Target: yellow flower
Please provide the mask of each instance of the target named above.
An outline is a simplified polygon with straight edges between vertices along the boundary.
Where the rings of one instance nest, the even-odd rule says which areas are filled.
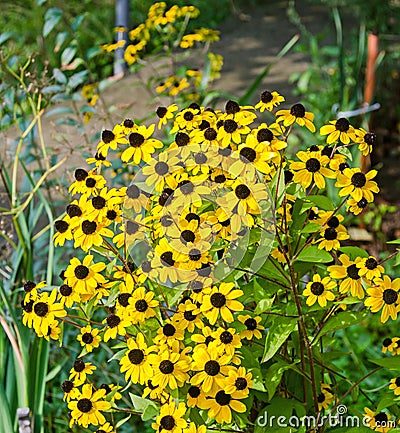
[[[371,429],[377,432],[386,433],[390,430],[395,426],[395,421],[390,421],[390,415],[383,412],[376,413],[369,409],[364,407],[365,414],[364,415],[364,425],[367,425]]]
[[[362,128],[360,128],[355,130],[356,136],[356,143],[358,143],[358,148],[361,153],[365,156],[369,155],[372,151],[373,147],[376,143],[376,134],[369,132],[366,131]]]
[[[292,125],[293,123],[297,123],[300,126],[304,126],[312,132],[315,132],[315,127],[313,123],[314,118],[314,114],[306,111],[304,106],[300,103],[296,103],[288,110],[280,110],[276,113],[277,117],[277,123],[282,122],[285,127]]]
[[[240,338],[242,339],[244,338],[250,340],[254,337],[258,339],[262,338],[261,332],[265,329],[260,323],[262,318],[258,316],[252,317],[249,315],[239,315],[238,320],[246,326],[246,330],[240,332]]]
[[[148,379],[148,378],[153,376],[153,369],[149,361],[149,354],[155,350],[155,346],[148,347],[145,341],[143,333],[139,333],[136,337],[136,339],[130,338],[127,341],[127,351],[120,361],[121,368],[120,369],[121,373],[125,373],[125,381],[131,380],[133,384],[144,384]]]
[[[204,296],[203,303],[200,308],[204,315],[209,321],[211,325],[215,324],[220,315],[225,322],[232,323],[234,320],[232,311],[242,311],[244,306],[235,299],[243,295],[243,291],[235,288],[235,283],[229,283],[221,282],[218,286],[214,286],[210,293]]]
[[[91,362],[86,363],[81,359],[77,359],[74,363],[72,369],[70,370],[70,374],[69,379],[73,381],[74,385],[77,386],[82,385],[86,380],[86,376],[89,375],[93,374],[93,372],[96,368],[95,366],[90,363]]]
[[[374,199],[373,193],[378,193],[379,189],[376,182],[371,180],[377,175],[377,170],[372,170],[365,174],[361,172],[360,168],[347,168],[343,170],[343,174],[338,173],[335,186],[341,188],[338,195],[342,197],[345,196],[350,195],[354,200],[359,201],[365,198],[368,202],[372,202]]]
[[[266,90],[261,93],[260,98],[260,102],[255,105],[255,109],[259,109],[260,112],[264,112],[264,110],[273,111],[274,107],[278,106],[281,102],[285,101],[285,98],[277,92],[275,91],[271,92]]]
[[[157,417],[155,423],[152,424],[152,428],[156,431],[159,432],[182,433],[183,429],[187,427],[187,421],[183,418],[185,414],[186,410],[186,406],[183,402],[179,403],[178,408],[174,401],[161,406],[160,414]]]
[[[389,276],[385,275],[382,279],[375,279],[375,286],[367,289],[367,293],[369,296],[365,301],[366,306],[370,307],[371,312],[375,313],[382,309],[381,318],[381,323],[386,323],[389,317],[393,320],[397,320],[397,316],[400,309],[399,296],[398,292],[400,288],[400,277],[392,281]]]
[[[86,326],[82,328],[81,327],[80,333],[77,338],[77,339],[80,343],[85,348],[87,352],[92,352],[93,348],[98,348],[101,340],[101,338],[98,334],[100,333],[99,329],[94,328],[94,329],[89,325]]]
[[[87,428],[89,424],[96,426],[100,424],[104,424],[106,421],[103,414],[99,411],[104,411],[111,408],[111,403],[101,399],[105,396],[105,390],[103,389],[93,392],[93,388],[91,384],[85,384],[82,389],[82,393],[78,397],[78,401],[71,401],[68,403],[68,407],[71,411],[71,418],[70,427],[75,423]]]
[[[294,174],[293,181],[296,183],[300,183],[305,188],[309,187],[313,181],[314,181],[318,188],[321,189],[325,187],[325,177],[330,178],[336,177],[335,173],[327,167],[329,163],[329,159],[327,156],[315,151],[300,151],[296,154],[300,161],[291,162],[290,169]]]
[[[397,377],[390,380],[390,382],[389,389],[393,390],[394,394],[396,395],[400,395],[400,377]]]
[[[335,295],[330,291],[335,288],[337,284],[328,277],[321,279],[321,275],[315,274],[312,280],[307,284],[306,288],[303,292],[303,296],[308,296],[306,303],[310,306],[314,305],[317,300],[321,307],[325,307],[327,305],[327,301],[331,301],[335,299]]]
[[[215,419],[217,423],[231,423],[232,419],[232,410],[236,412],[243,413],[247,410],[245,404],[237,400],[237,399],[242,397],[236,392],[229,394],[222,390],[221,390],[216,393],[214,397],[206,400],[203,407],[204,409],[208,409],[208,417]]]
[[[318,399],[318,409],[321,410],[323,409],[327,410],[329,405],[336,400],[335,396],[329,384],[321,384],[321,392],[318,396],[317,401]]]
[[[356,265],[362,261],[362,257],[357,257],[355,261],[351,261],[347,255],[341,254],[339,258],[341,265],[333,265],[328,267],[327,269],[331,277],[335,279],[340,279],[342,280],[339,285],[339,289],[340,293],[346,293],[350,291],[352,296],[361,299],[363,299],[365,295],[364,290],[362,284],[361,276],[359,274],[359,267]]]
[[[346,118],[340,118],[335,121],[330,121],[328,125],[325,125],[320,128],[320,135],[328,135],[327,140],[327,144],[331,144],[335,142],[340,141],[344,144],[349,144],[351,140],[356,142],[356,130],[351,126]]]
[[[375,279],[376,278],[380,278],[382,274],[384,271],[384,267],[378,263],[378,262],[375,257],[371,256],[367,257],[369,258],[365,258],[360,262],[357,265],[360,269],[359,273],[361,277],[363,277],[371,281]]]

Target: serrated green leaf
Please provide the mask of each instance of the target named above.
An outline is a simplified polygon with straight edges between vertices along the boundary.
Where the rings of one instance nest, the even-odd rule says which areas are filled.
[[[303,262],[324,263],[328,263],[333,260],[331,255],[327,251],[319,249],[316,245],[309,245],[302,250],[295,260]]]
[[[272,358],[289,336],[297,327],[297,319],[279,316],[275,318],[272,324],[268,330],[263,357],[261,363],[265,362]]]

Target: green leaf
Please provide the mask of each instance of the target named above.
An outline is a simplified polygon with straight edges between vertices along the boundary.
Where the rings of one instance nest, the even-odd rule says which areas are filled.
[[[140,397],[132,393],[129,393],[133,406],[136,411],[141,412],[143,416],[145,412],[150,406],[154,408],[158,413],[158,408],[156,404],[152,401],[151,400]]]
[[[351,161],[353,160],[353,157],[350,151],[347,147],[342,147],[338,149],[338,152],[344,155]]]
[[[381,412],[383,409],[388,408],[394,405],[395,404],[397,404],[396,399],[396,397],[393,392],[390,392],[380,398],[379,403],[376,410],[377,412]]]
[[[339,313],[333,317],[329,318],[329,319],[318,335],[321,336],[326,334],[330,332],[333,332],[337,330],[347,328],[362,321],[368,316],[368,312],[364,311],[365,312],[359,312],[345,311]],[[314,341],[316,342],[319,340],[317,339]]]
[[[346,247],[341,247],[339,248],[340,252],[344,253],[345,254],[351,259],[349,260],[354,260],[358,257],[366,258],[370,257],[367,251],[361,248],[354,246],[344,246]]]
[[[70,107],[62,106],[58,106],[46,112],[46,117],[57,115],[74,114],[74,112]]]
[[[51,8],[49,9],[48,9],[45,15],[45,21],[43,29],[43,36],[46,37],[54,28],[58,23],[62,17],[63,13],[61,9],[57,8]]]
[[[386,358],[375,360],[369,359],[369,361],[379,366],[386,368],[390,370],[400,371],[400,364],[399,360],[395,357],[393,358]]]
[[[321,226],[319,224],[313,223],[308,223],[301,231],[301,233],[313,233],[317,232],[321,230]]]
[[[54,68],[53,71],[53,75],[55,79],[58,83],[65,84],[66,84],[68,80],[66,76],[60,69],[56,68]]]
[[[275,318],[270,328],[268,329],[268,333],[266,339],[263,357],[261,363],[265,362],[272,358],[289,336],[297,327],[297,319],[279,316]]]
[[[319,249],[316,245],[309,245],[303,249],[297,257],[298,262],[299,261],[305,262],[324,263],[328,263],[332,261],[332,257],[327,251]]]
[[[287,363],[283,360],[279,360],[279,361],[270,366],[265,374],[265,385],[267,389],[270,401],[272,399],[281,380],[284,372],[292,367],[292,365]]]
[[[325,210],[330,211],[334,210],[334,206],[330,198],[322,195],[311,195],[307,197],[313,204],[314,204],[319,208]]]
[[[61,55],[61,60],[62,64],[67,65],[69,65],[75,56],[77,51],[77,47],[68,47],[64,49]]]

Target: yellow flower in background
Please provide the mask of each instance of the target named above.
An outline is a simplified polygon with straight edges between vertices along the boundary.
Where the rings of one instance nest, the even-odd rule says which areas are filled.
[[[342,254],[338,257],[342,265],[332,265],[327,268],[331,278],[342,280],[339,285],[339,293],[345,294],[350,291],[352,296],[361,299],[363,299],[365,295],[361,277],[359,273],[359,269],[358,264],[362,261],[362,257],[357,257],[353,262],[346,254]]]
[[[277,117],[277,123],[283,122],[283,125],[286,127],[296,123],[300,126],[304,126],[312,132],[315,132],[315,127],[313,123],[314,118],[314,114],[306,111],[304,106],[300,103],[296,103],[288,110],[280,110],[276,113]]]
[[[321,410],[323,409],[328,410],[329,405],[334,402],[335,402],[336,398],[334,393],[331,388],[330,385],[322,383],[320,388],[321,390],[320,394],[318,394],[318,409]]]
[[[93,374],[94,370],[96,370],[96,367],[90,363],[91,362],[86,363],[81,359],[77,359],[74,363],[72,368],[70,371],[69,379],[73,381],[74,385],[77,386],[82,385],[86,380],[86,376],[89,375]]]
[[[186,410],[186,406],[182,401],[177,407],[174,401],[170,403],[161,405],[160,413],[157,417],[155,423],[151,424],[153,429],[158,432],[167,431],[171,433],[182,433],[183,429],[187,427],[187,422],[184,417]]]
[[[266,90],[261,93],[260,98],[260,102],[255,105],[255,109],[261,111],[259,112],[264,112],[265,110],[269,111],[273,111],[273,110],[276,106],[280,105],[280,103],[285,101],[285,98],[277,92],[275,91],[269,92],[271,91]]]
[[[339,141],[346,145],[350,143],[350,141],[356,141],[356,130],[351,126],[346,118],[340,118],[335,121],[330,121],[328,125],[324,125],[324,126],[320,128],[320,135],[328,135],[326,140],[327,144],[331,144],[335,142]]]
[[[389,413],[389,415],[384,412],[379,412],[377,413],[365,407],[364,408],[364,424],[374,431],[382,433],[386,433],[394,427],[396,421],[392,421]]]

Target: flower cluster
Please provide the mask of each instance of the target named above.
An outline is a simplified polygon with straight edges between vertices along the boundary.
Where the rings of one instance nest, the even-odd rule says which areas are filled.
[[[158,120],[146,126],[127,118],[112,128],[103,130],[94,157],[88,159],[91,169],[77,169],[69,189],[72,198],[63,217],[56,221],[54,243],[61,246],[70,241],[78,252],[61,274],[62,286],[47,292],[44,283],[26,282],[22,321],[41,337],[59,339],[64,317],[74,311],[73,323],[79,330],[77,339],[82,349],[62,387],[71,413],[71,425],[108,425],[103,431],[112,431],[102,412],[118,409],[114,402],[133,389],[158,413],[152,426],[157,431],[165,430],[175,433],[204,433],[206,426],[225,424],[244,426],[249,421],[245,413],[260,412],[265,405],[260,405],[251,390],[258,390],[268,402],[277,392],[287,396],[299,392],[284,380],[278,385],[288,367],[274,371],[279,380],[265,386],[260,375],[279,349],[283,350],[277,365],[297,355],[291,375],[306,367],[304,355],[299,356],[298,338],[283,340],[281,334],[288,338],[300,322],[300,336],[311,346],[305,331],[307,325],[314,332],[318,322],[318,333],[329,319],[347,307],[365,305],[374,313],[382,310],[381,321],[396,320],[400,307],[398,295],[400,279],[391,279],[377,259],[359,248],[343,245],[349,236],[343,223],[346,213],[359,214],[373,199],[378,190],[374,169],[365,174],[352,165],[347,147],[356,146],[364,153],[370,152],[373,134],[352,127],[346,118],[331,122],[320,129],[321,137],[327,136],[325,145],[320,137],[292,158],[287,154],[288,138],[297,126],[316,132],[312,114],[299,103],[286,110],[276,109],[285,99],[277,92],[263,91],[256,106],[242,106],[231,100],[220,110],[202,107],[195,102],[180,110],[176,104],[156,109]],[[96,384],[96,365],[82,359],[96,353],[104,344],[119,350],[112,359],[126,385],[123,390],[116,384]],[[324,411],[337,400],[332,379],[328,374],[320,385],[312,378],[315,411]],[[106,176],[113,159],[123,163],[132,178],[131,184],[110,187]],[[327,184],[343,199],[338,205],[325,197]],[[384,343],[385,350],[396,353],[398,338]],[[270,116],[268,120],[258,118],[257,110]],[[303,380],[310,373],[303,369],[299,380]],[[186,45],[198,39],[185,38]],[[154,7],[152,19],[159,17]],[[323,268],[318,263],[334,263]],[[297,399],[308,398],[301,392]]]
[[[128,32],[129,43],[125,48],[125,41],[121,40],[116,43],[102,45],[103,50],[110,52],[120,48],[124,48],[124,59],[129,66],[136,66],[151,55],[156,56],[161,52],[169,57],[177,55],[187,56],[186,50],[192,50],[201,45],[203,51],[197,55],[197,59],[205,54],[205,64],[203,73],[199,63],[192,67],[179,66],[168,76],[161,68],[157,80],[151,83],[152,87],[155,85],[156,92],[162,95],[175,96],[184,92],[189,94],[192,100],[196,99],[196,96],[204,85],[204,80],[211,82],[220,76],[219,72],[222,66],[222,56],[208,51],[209,45],[214,42],[219,40],[219,31],[201,27],[188,33],[188,25],[190,20],[197,18],[200,12],[197,8],[191,5],[181,7],[174,5],[168,9],[166,2],[155,2],[149,9],[147,19],[142,23]],[[128,29],[117,28],[118,31],[127,32]]]

